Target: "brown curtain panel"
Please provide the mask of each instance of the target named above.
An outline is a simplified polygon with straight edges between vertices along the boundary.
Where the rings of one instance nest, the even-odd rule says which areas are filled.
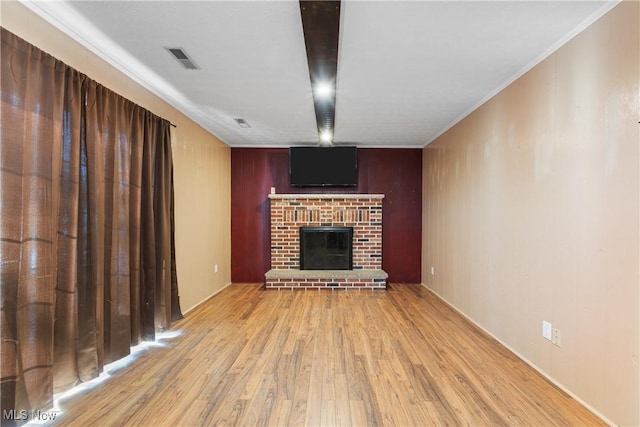
[[[54,394],[98,376],[104,365],[129,354],[131,344],[154,339],[156,330],[170,327],[172,321],[181,317],[175,268],[172,165],[169,123],[106,88],[2,28],[0,180],[0,301],[2,305],[0,332],[2,340],[0,372],[3,424],[10,421],[10,411],[49,409]]]

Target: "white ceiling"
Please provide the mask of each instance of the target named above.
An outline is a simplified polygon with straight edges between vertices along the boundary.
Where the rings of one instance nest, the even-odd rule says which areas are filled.
[[[340,40],[336,94],[335,143],[372,147],[423,147],[614,6],[617,1],[373,1],[343,0],[341,6]],[[278,1],[25,1],[28,7],[170,103],[230,146],[270,147],[317,143],[318,138],[298,0]],[[201,69],[187,71],[164,47],[182,47]],[[252,127],[248,129],[240,128],[233,118],[244,118]]]

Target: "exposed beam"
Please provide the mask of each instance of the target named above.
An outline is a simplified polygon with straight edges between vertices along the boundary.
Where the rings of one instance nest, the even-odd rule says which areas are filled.
[[[336,85],[340,13],[340,1],[308,1],[300,0],[300,6],[304,36],[310,76],[319,138],[320,143],[332,144],[335,119]],[[322,135],[328,132],[330,136],[330,140],[323,140]]]

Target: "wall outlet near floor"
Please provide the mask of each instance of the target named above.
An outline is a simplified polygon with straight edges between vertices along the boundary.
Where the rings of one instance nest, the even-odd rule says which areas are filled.
[[[552,343],[557,346],[560,347],[561,345],[561,333],[559,329],[553,328]]]
[[[434,275],[435,269],[434,271],[434,266],[431,266],[431,271],[430,269],[431,275]]]
[[[218,271],[218,266],[216,263],[214,266],[214,273],[217,273]]]
[[[549,322],[543,320],[542,323],[542,336],[546,339],[551,341],[552,339],[552,324]]]

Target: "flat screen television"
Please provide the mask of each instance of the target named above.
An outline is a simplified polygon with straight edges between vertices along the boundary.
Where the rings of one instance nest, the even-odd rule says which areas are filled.
[[[357,162],[357,148],[353,146],[334,146],[330,147],[314,146],[306,146],[302,147],[289,147],[289,165],[290,185],[295,186],[356,186],[358,177]]]

